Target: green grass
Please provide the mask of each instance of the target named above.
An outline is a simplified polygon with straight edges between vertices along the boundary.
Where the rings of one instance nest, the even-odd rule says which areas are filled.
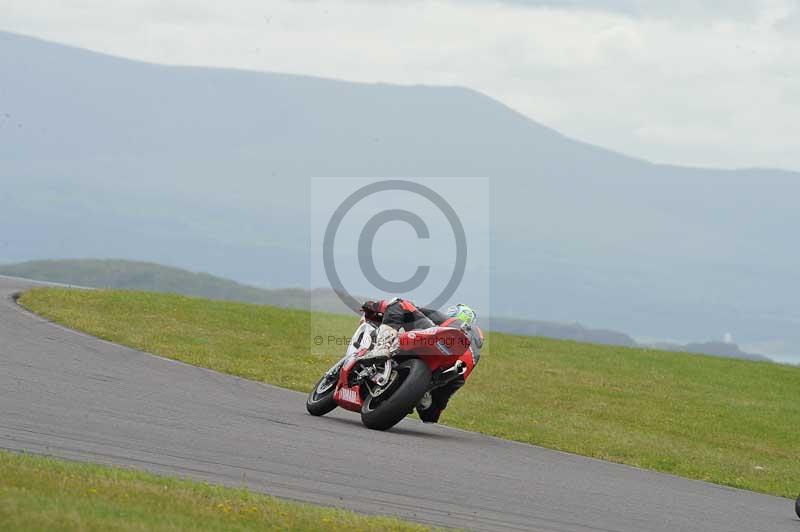
[[[441,421],[452,426],[636,466],[792,498],[800,488],[800,367],[649,350],[622,348],[489,333],[481,362],[466,387],[454,398]],[[75,291],[49,288],[30,291],[20,300],[25,306],[53,320],[115,342],[209,368],[306,392],[330,364],[340,356],[342,347],[313,345],[316,334],[349,335],[356,324],[352,318],[244,304],[211,301],[164,294],[116,291]]]
[[[68,531],[159,531],[200,530],[207,531],[290,530],[325,531],[335,529],[366,530],[428,530],[422,526],[409,524],[393,518],[360,515],[344,510],[320,507],[281,500],[242,489],[227,488],[111,467],[82,464],[42,457],[0,451],[0,530],[17,531],[51,530]]]

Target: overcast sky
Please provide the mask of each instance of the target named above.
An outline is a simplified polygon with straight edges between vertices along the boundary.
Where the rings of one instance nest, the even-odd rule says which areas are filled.
[[[354,0],[329,1],[211,0],[74,1],[0,0],[0,29],[153,62],[222,66],[313,75],[368,82],[461,85],[475,88],[572,137],[658,162],[721,167],[766,166],[800,170],[800,0],[512,0],[500,1],[476,0],[377,2]]]

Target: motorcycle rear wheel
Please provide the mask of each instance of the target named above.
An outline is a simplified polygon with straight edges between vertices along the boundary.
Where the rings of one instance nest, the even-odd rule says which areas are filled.
[[[798,496],[795,506],[796,513],[800,519],[800,496]]]
[[[362,423],[368,428],[376,430],[387,430],[398,423],[413,410],[427,390],[431,381],[431,370],[424,362],[418,359],[410,359],[397,365],[394,371],[399,374],[394,384],[389,384],[392,388],[377,397],[368,394],[364,401],[361,412]]]
[[[324,375],[309,393],[306,404],[307,410],[311,415],[318,416],[324,415],[335,409],[338,405],[334,399],[334,395],[336,388],[336,377],[330,377],[328,380]]]

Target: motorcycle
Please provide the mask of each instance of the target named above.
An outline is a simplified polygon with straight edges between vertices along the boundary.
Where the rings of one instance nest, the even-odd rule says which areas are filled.
[[[397,351],[390,357],[375,358],[370,355],[375,343],[379,324],[362,316],[344,357],[325,373],[308,396],[306,406],[310,415],[323,416],[338,407],[360,413],[362,422],[369,429],[388,430],[412,412],[426,393],[448,384],[459,377],[468,378],[477,360],[471,348],[473,334],[479,334],[478,330],[439,326],[423,330],[399,331]]]

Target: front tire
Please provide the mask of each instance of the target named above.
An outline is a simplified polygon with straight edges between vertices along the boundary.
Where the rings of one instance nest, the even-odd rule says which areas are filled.
[[[418,359],[411,359],[401,363],[395,368],[400,382],[392,386],[394,390],[388,389],[384,393],[389,392],[384,400],[382,396],[374,397],[369,394],[365,398],[361,413],[362,422],[368,428],[376,430],[387,430],[398,423],[413,410],[427,390],[431,381],[431,370],[424,362]]]
[[[318,416],[324,415],[332,411],[338,406],[334,397],[338,375],[329,377],[331,378],[322,377],[309,394],[306,403],[307,410],[311,415]]]

